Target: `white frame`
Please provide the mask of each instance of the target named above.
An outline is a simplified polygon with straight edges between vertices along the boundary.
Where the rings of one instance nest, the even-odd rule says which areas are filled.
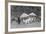
[[[17,3],[9,2],[8,5],[8,32],[12,32],[23,31],[28,31],[39,30],[43,30],[43,5],[41,4],[36,4],[24,3]],[[18,28],[12,29],[10,28],[11,26],[11,22],[10,24],[11,20],[9,19],[11,19],[10,15],[11,17],[11,9],[10,11],[11,7],[9,6],[13,5],[16,5],[27,6],[41,6],[41,27],[36,27],[38,28],[34,27],[36,28]]]

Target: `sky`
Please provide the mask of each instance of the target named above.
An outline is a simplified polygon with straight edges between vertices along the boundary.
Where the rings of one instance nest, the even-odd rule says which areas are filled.
[[[11,15],[18,16],[19,16],[23,13],[25,13],[29,14],[33,12],[38,16],[41,16],[41,7],[37,6],[13,6],[12,4],[11,9]]]

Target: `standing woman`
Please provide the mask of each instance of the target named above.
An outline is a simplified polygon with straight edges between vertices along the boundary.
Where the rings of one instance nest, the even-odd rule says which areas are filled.
[[[18,24],[20,24],[20,17],[18,17]]]

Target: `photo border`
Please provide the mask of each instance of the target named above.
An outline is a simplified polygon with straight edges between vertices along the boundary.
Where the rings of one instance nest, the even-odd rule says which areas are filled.
[[[45,3],[41,3],[35,2],[24,2],[16,1],[16,3],[26,3],[37,4],[43,4],[44,8],[43,6],[44,10],[43,8],[44,14],[43,12],[44,16],[43,19],[44,19],[43,23],[44,22],[43,26],[43,30],[39,30],[33,31],[25,31],[17,32],[15,33],[19,33],[30,32],[35,32],[44,31],[45,29]],[[14,3],[14,2],[13,1],[13,3]]]

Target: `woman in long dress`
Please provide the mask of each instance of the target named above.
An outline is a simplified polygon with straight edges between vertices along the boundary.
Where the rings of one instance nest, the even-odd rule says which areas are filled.
[[[20,17],[18,17],[18,24],[20,24]]]

